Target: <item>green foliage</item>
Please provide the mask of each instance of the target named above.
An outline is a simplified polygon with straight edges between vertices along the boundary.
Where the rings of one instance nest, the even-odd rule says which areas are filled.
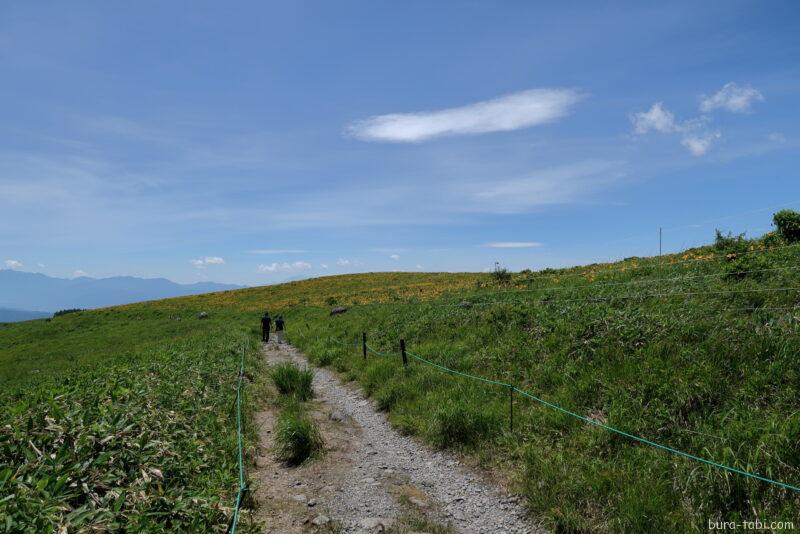
[[[226,335],[223,330],[210,329],[203,335],[145,350],[132,357],[103,362],[60,376],[49,376],[0,395],[0,494],[10,498],[0,500],[0,523],[6,531],[57,532],[61,524],[70,532],[102,530],[147,532],[212,531],[227,523],[238,480],[235,418],[230,415],[238,369],[241,337]],[[251,413],[252,406],[245,401],[245,415]],[[243,521],[242,530],[251,531],[249,523]],[[251,370],[256,371],[259,364],[254,360]]]
[[[299,327],[290,331],[291,341],[317,362],[333,365],[345,378],[357,381],[401,431],[442,447],[458,447],[491,467],[511,471],[533,514],[560,532],[667,532],[704,530],[707,518],[797,520],[800,495],[633,442],[516,395],[513,434],[508,431],[508,390],[447,374],[412,358],[405,369],[396,350],[402,337],[411,351],[452,369],[510,383],[541,398],[620,429],[699,456],[797,485],[800,457],[800,324],[793,309],[800,295],[784,288],[800,287],[799,252],[780,231],[756,240],[720,233],[721,242],[658,258],[635,257],[621,263],[546,270],[498,282],[485,274],[380,273],[340,276],[70,314],[51,321],[0,326],[0,526],[10,517],[12,530],[55,531],[69,516],[70,530],[211,531],[224,529],[238,482],[232,406],[237,360],[229,332],[246,332],[255,339],[265,305]],[[246,439],[256,439],[250,418],[259,386],[261,358],[253,350],[246,365],[255,381],[244,388]],[[354,332],[366,332],[371,346],[392,356],[364,358],[354,347],[331,345],[327,338],[351,339]],[[329,317],[328,296],[351,309],[344,315]],[[307,418],[289,393],[287,418]],[[208,321],[174,321],[173,316],[195,317],[200,310],[210,312]],[[306,434],[298,443],[314,443],[312,428]]]
[[[722,233],[720,229],[715,229],[715,236],[714,249],[728,253],[740,253],[747,250],[747,242],[744,232],[735,236],[730,232],[726,235]]]
[[[291,405],[284,408],[281,412],[277,422],[275,431],[276,449],[276,458],[292,466],[298,466],[322,450],[323,442],[316,423],[309,417],[299,405]]]
[[[283,362],[272,367],[270,371],[270,376],[275,386],[282,395],[291,396],[300,401],[305,401],[313,397],[313,371],[307,368],[302,369],[292,362]]]
[[[771,274],[770,269],[774,269],[774,264],[762,255],[756,254],[745,254],[747,255],[736,256],[732,257],[726,267],[726,278],[730,279],[741,280],[746,279],[762,280]]]
[[[789,243],[800,241],[800,213],[793,210],[785,209],[774,214],[773,221],[778,233]]]
[[[483,407],[470,403],[469,398],[453,401],[448,401],[434,412],[431,432],[432,442],[440,448],[448,448],[460,446],[474,446],[481,441],[495,437],[501,425],[501,420],[497,413],[490,411]]]
[[[68,314],[80,312],[86,310],[78,308],[73,308],[75,309],[65,309],[57,311],[53,314],[53,317],[57,317],[62,316]]]
[[[507,284],[511,282],[512,278],[512,274],[505,268],[499,268],[492,271],[492,276],[497,283],[503,284]]]

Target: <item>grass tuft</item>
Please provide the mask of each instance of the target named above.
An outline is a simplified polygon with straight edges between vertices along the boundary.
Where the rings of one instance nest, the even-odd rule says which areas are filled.
[[[293,363],[289,362],[285,362],[274,366],[270,372],[272,380],[278,390],[282,395],[291,396],[300,401],[305,401],[313,397],[313,389],[312,385],[313,377],[313,373],[309,368],[302,369]]]
[[[432,427],[432,440],[437,447],[448,448],[459,446],[474,446],[482,440],[496,436],[500,427],[500,420],[495,414],[480,407],[462,402],[454,402],[450,401],[443,405],[435,412]]]
[[[323,446],[323,442],[316,423],[310,419],[299,405],[285,407],[279,416],[276,426],[276,458],[289,465],[296,466],[301,464],[321,451]]]

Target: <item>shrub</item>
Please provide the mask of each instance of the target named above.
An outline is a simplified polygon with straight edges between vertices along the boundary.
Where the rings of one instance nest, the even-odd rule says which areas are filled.
[[[302,369],[290,362],[284,362],[273,367],[270,373],[271,378],[277,389],[283,395],[290,395],[298,400],[303,401],[310,399],[313,395],[313,389],[312,385],[313,377],[313,372],[309,369]]]
[[[496,415],[486,411],[480,407],[451,401],[438,409],[434,416],[432,435],[434,444],[442,449],[461,445],[472,446],[488,436],[492,436],[499,431],[500,422]]]
[[[84,309],[76,308],[74,309],[66,309],[60,310],[54,313],[53,317],[63,316],[63,315],[85,311]]]
[[[494,270],[492,274],[496,282],[503,284],[509,283],[512,279],[512,274],[508,270],[504,268]]]
[[[331,296],[328,296],[325,301],[328,306],[332,306],[337,304],[337,300],[335,297]]]
[[[737,253],[745,251],[747,248],[747,241],[745,238],[745,233],[742,233],[735,236],[730,232],[726,235],[722,233],[719,229],[715,229],[715,237],[714,248],[720,251],[725,251],[729,253]]]
[[[289,465],[295,466],[301,464],[322,450],[323,442],[317,426],[298,406],[290,406],[283,410],[278,419],[275,432],[276,446],[275,454],[277,459]]]
[[[784,209],[774,214],[773,218],[773,222],[777,229],[777,231],[787,242],[792,243],[800,240],[800,213],[793,210]]]
[[[773,248],[785,245],[786,243],[785,239],[776,231],[771,231],[764,235],[761,240],[765,248]]]

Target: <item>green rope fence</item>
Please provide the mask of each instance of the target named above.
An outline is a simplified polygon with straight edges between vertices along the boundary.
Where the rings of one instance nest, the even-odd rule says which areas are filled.
[[[244,465],[242,424],[241,409],[241,393],[244,374],[244,363],[246,351],[249,346],[249,339],[248,337],[242,346],[241,352],[241,356],[236,395],[237,438],[238,448],[239,484],[232,521],[228,530],[231,534],[235,534],[237,529],[240,512],[244,496],[248,489],[246,483]]]
[[[597,427],[669,453],[706,464],[716,468],[798,492],[800,492],[800,487],[778,481],[744,470],[723,464],[670,447],[624,431],[571,411],[559,405],[540,398],[511,384],[489,379],[455,370],[431,361],[411,351],[405,351],[409,356],[425,364],[447,373],[510,389],[527,398],[556,411]],[[367,348],[371,353],[381,356],[394,356],[373,349],[367,344]]]

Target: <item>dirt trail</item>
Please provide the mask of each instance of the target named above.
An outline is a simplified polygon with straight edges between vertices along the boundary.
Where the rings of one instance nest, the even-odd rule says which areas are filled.
[[[254,495],[259,505],[256,516],[265,522],[266,532],[285,533],[314,532],[406,532],[521,533],[540,532],[540,528],[530,522],[518,500],[487,482],[483,476],[461,465],[455,456],[432,450],[396,432],[355,386],[345,385],[330,370],[314,368],[315,399],[309,403],[309,412],[319,426],[326,446],[323,457],[292,469],[274,461],[272,453],[272,430],[276,416],[271,407],[257,415],[261,428],[261,448],[256,469],[253,473],[257,488]],[[307,366],[302,354],[289,345],[271,342],[263,347],[268,364],[289,360]]]

